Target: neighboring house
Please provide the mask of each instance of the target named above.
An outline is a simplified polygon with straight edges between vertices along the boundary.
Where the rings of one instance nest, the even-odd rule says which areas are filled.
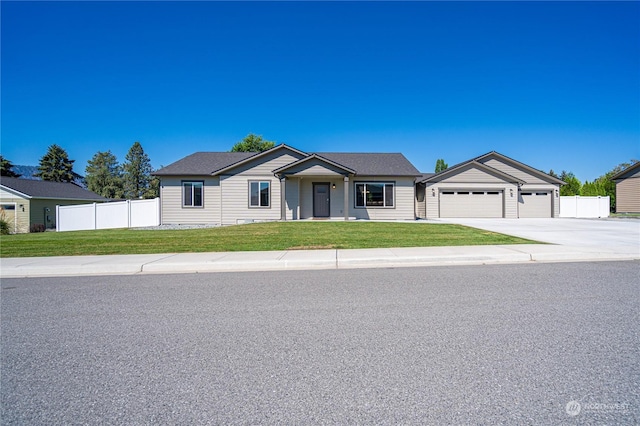
[[[41,224],[48,228],[55,228],[56,220],[56,205],[64,205],[85,204],[89,202],[107,202],[107,199],[72,183],[66,183],[5,177],[1,177],[0,182],[0,207],[5,220],[9,222],[11,232],[21,233],[29,232],[31,224]]]
[[[436,174],[426,174],[416,182],[416,213],[418,218],[514,218],[559,217],[559,189],[564,182],[545,173],[493,151],[486,154],[456,165]]]
[[[220,224],[225,225],[258,221],[293,220],[317,218],[364,219],[415,219],[415,180],[421,173],[400,153],[307,153],[286,145],[282,144],[262,153],[231,152],[199,152],[186,157],[153,173],[160,178],[161,222],[165,224]]]
[[[610,178],[616,183],[616,213],[640,213],[640,162],[636,162],[636,163],[618,173]]]

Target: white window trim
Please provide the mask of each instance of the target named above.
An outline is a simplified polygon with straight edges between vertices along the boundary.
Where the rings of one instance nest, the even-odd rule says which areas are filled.
[[[271,188],[272,190],[271,180],[264,180],[257,179],[253,180],[248,180],[248,207],[251,209],[271,209],[271,204],[272,197]],[[260,193],[260,187],[262,183],[266,183],[268,186],[268,205],[264,206],[260,204],[261,200]],[[251,200],[251,186],[254,182],[258,184],[258,205],[252,205]]]
[[[188,181],[186,180],[181,182],[182,189],[181,193],[182,201],[181,199],[182,208],[191,209],[200,209],[204,208],[204,181]],[[194,188],[196,184],[201,184],[201,205],[194,205],[193,203],[195,198],[194,195]],[[191,184],[191,197],[192,205],[185,205],[185,196],[186,184]]]
[[[396,209],[396,192],[395,190],[396,186],[395,182],[391,182],[387,181],[383,182],[369,181],[355,181],[354,184],[354,207],[357,209]],[[367,206],[365,199],[365,204],[361,206],[357,204],[358,199],[357,186],[363,184],[365,185],[365,194],[367,193],[366,189],[366,185],[374,184],[383,186],[383,202],[385,205],[381,206]],[[387,206],[386,203],[386,197],[387,185],[392,185],[393,197],[393,206]]]

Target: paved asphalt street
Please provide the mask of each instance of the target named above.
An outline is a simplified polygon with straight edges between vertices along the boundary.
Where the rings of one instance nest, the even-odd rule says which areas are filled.
[[[639,262],[564,263],[410,268],[54,278],[3,279],[1,296],[1,424],[555,424],[638,424],[640,420],[640,332]]]

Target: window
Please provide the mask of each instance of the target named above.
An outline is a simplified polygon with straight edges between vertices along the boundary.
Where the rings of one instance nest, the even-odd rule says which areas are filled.
[[[546,192],[537,192],[536,195],[539,196],[546,196],[549,194]]]
[[[203,207],[203,182],[182,182],[183,190],[183,207]]]
[[[476,195],[483,195],[486,194],[482,191],[483,192],[477,191],[475,191],[471,194]]]
[[[394,183],[355,183],[356,197],[356,207],[394,207]]]
[[[249,184],[250,188],[249,193],[249,207],[270,207],[270,181],[250,181]]]

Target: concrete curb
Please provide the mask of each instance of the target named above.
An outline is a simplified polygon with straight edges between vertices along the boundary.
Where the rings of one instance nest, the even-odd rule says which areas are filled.
[[[9,278],[61,276],[154,274],[213,272],[270,271],[295,270],[375,268],[430,266],[499,264],[537,262],[569,262],[623,260],[640,260],[640,255],[637,251],[608,248],[549,245],[493,245],[487,246],[432,247],[342,250],[318,250],[251,252],[229,252],[135,255],[28,258],[0,258],[0,278]]]

